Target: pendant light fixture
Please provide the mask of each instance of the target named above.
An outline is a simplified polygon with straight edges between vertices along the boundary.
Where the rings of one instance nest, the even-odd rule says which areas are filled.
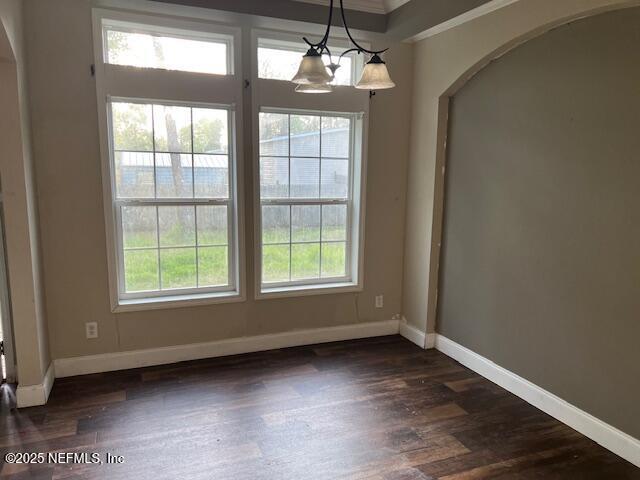
[[[333,87],[329,84],[300,84],[296,86],[295,91],[299,93],[329,93],[333,92]]]
[[[341,58],[351,52],[371,55],[364,68],[360,79],[354,87],[371,91],[392,88],[396,85],[391,79],[385,63],[380,56],[386,49],[375,51],[366,49],[356,42],[349,31],[344,10],[343,0],[340,0],[340,7],[343,24],[349,39],[354,46],[341,54],[337,64],[333,63],[331,53],[327,45],[332,24],[333,9],[334,1],[330,0],[328,22],[324,37],[317,43],[313,43],[303,36],[303,40],[310,47],[303,57],[297,73],[291,81],[297,85],[296,92],[305,93],[328,93],[332,91],[330,83],[334,80],[336,71],[340,66]],[[329,64],[323,63],[323,55],[329,56]]]

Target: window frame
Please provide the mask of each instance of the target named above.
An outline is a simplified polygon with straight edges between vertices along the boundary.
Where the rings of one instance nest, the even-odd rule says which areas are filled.
[[[355,203],[353,196],[354,190],[353,185],[357,181],[355,165],[356,161],[356,151],[355,144],[360,135],[357,114],[352,113],[283,109],[276,108],[263,108],[258,113],[266,113],[287,114],[290,120],[291,115],[306,115],[322,117],[333,117],[346,118],[350,120],[349,144],[349,157],[344,160],[348,160],[349,181],[346,199],[323,199],[319,193],[318,198],[311,199],[290,197],[285,199],[260,199],[260,219],[262,219],[262,206],[320,206],[320,233],[322,229],[322,207],[326,205],[343,205],[347,206],[345,249],[345,275],[336,277],[321,277],[322,261],[322,243],[342,243],[342,241],[323,242],[321,237],[317,242],[308,242],[320,244],[319,278],[298,280],[292,280],[285,282],[262,282],[262,222],[260,222],[260,241],[256,247],[259,251],[261,292],[313,286],[323,288],[327,285],[344,284],[351,284],[353,280],[353,274],[356,269],[352,264],[353,250],[353,232],[351,228]],[[267,156],[271,158],[288,158],[291,166],[291,134],[289,130],[288,139],[288,157],[281,157]],[[288,244],[290,248],[295,244],[303,244],[307,242],[293,242],[291,235],[292,229],[291,210],[289,223],[290,235]],[[320,121],[320,153],[322,148],[322,129]],[[317,158],[315,157],[295,156],[292,158]],[[320,165],[322,160],[321,152],[318,158]],[[290,252],[290,275],[291,273],[291,250]],[[274,245],[285,245],[284,241]],[[261,176],[259,167],[256,175]],[[261,157],[259,151],[257,156]],[[291,172],[289,167],[289,176]]]
[[[116,229],[118,282],[119,298],[125,301],[191,295],[200,295],[210,293],[226,293],[235,291],[237,283],[237,272],[234,267],[237,253],[233,247],[236,241],[233,225],[234,213],[233,199],[235,195],[235,188],[233,180],[233,166],[237,163],[232,128],[228,128],[228,173],[227,177],[229,192],[228,198],[155,198],[120,199],[112,195]],[[197,232],[197,206],[227,206],[227,243],[228,285],[207,287],[183,288],[134,292],[126,292],[125,281],[124,251],[121,207],[135,207],[150,206],[154,207],[165,206],[193,206],[196,212],[194,217],[195,227]],[[116,97],[108,97],[108,103],[107,113],[109,120],[109,127],[113,125],[111,104],[118,102],[135,103],[147,105],[176,106],[194,108],[202,107],[227,111],[228,126],[232,126],[235,113],[232,107],[228,105],[196,103],[191,102],[159,101],[147,99]],[[115,173],[115,150],[113,146],[113,131],[109,128],[110,160],[111,171]],[[116,193],[115,175],[111,174],[112,191]],[[163,249],[158,240],[158,246],[148,249],[161,251]],[[198,259],[197,251],[199,247],[197,243],[192,247],[196,250],[196,263]],[[154,162],[154,183],[157,182],[156,168]],[[159,262],[159,284],[161,287],[161,271]],[[192,162],[192,175],[195,175],[195,166]],[[159,220],[156,225],[159,241]],[[188,247],[164,247],[167,248],[192,248]],[[159,152],[154,149],[154,155]]]
[[[253,28],[251,41],[252,89],[253,170],[254,254],[254,296],[256,300],[354,292],[363,292],[364,265],[367,162],[369,103],[369,92],[345,85],[334,86],[334,93],[326,95],[314,95],[295,93],[292,83],[280,80],[259,78],[258,48],[261,39],[289,41],[298,40],[309,32],[292,32],[284,33]],[[262,215],[260,187],[259,114],[264,111],[271,111],[281,113],[309,113],[317,115],[355,115],[352,132],[355,137],[350,144],[352,177],[349,187],[351,191],[351,204],[348,208],[348,215],[352,218],[346,234],[351,235],[350,277],[332,282],[321,282],[317,279],[299,283],[265,287],[262,282]],[[347,40],[338,40],[331,43],[336,46],[347,45]]]
[[[244,270],[245,262],[243,165],[243,144],[237,140],[243,136],[242,104],[243,94],[241,51],[241,29],[209,22],[203,23],[148,14],[140,14],[94,8],[93,13],[93,31],[95,70],[101,157],[111,311],[115,313],[244,301],[246,299]],[[114,162],[111,129],[111,102],[120,100],[139,103],[226,109],[229,113],[228,133],[229,137],[229,199],[223,200],[228,206],[228,258],[229,286],[209,287],[126,293],[124,289],[124,258],[122,230],[118,209],[125,199],[116,199]],[[106,63],[104,26],[122,22],[141,25],[158,33],[186,31],[181,37],[212,38],[219,42],[220,35],[232,39],[227,49],[228,75],[150,68],[142,68]],[[148,199],[151,203],[134,201],[139,205],[180,204],[207,205],[220,199],[154,199]]]

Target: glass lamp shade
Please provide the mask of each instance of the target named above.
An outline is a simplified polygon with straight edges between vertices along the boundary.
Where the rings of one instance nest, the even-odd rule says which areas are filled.
[[[325,93],[331,93],[333,90],[332,86],[328,84],[300,84],[296,86],[295,91],[298,93],[316,94]]]
[[[378,55],[373,55],[370,61],[365,65],[361,78],[354,88],[370,90],[379,90],[392,88],[396,86],[394,82],[391,79],[385,63]]]
[[[332,78],[323,62],[320,54],[314,49],[309,49],[307,53],[304,55],[300,64],[298,72],[292,80],[292,82],[300,85],[319,84],[324,84],[330,82]]]

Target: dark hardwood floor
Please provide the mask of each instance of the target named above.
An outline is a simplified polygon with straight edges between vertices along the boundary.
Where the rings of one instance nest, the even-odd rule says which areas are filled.
[[[424,351],[398,336],[297,348],[56,380],[48,406],[19,410],[7,408],[11,392],[4,388],[0,436],[2,458],[8,452],[97,452],[123,456],[123,464],[47,464],[30,466],[2,464],[1,479],[89,479],[274,480],[333,479],[405,480],[432,479],[640,479],[640,470],[569,428],[435,350]]]

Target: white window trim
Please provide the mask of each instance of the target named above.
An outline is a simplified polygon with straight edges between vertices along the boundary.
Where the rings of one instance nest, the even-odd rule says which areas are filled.
[[[243,138],[242,100],[243,92],[241,50],[241,29],[233,27],[148,15],[135,14],[109,10],[93,9],[93,34],[103,187],[110,297],[112,312],[122,312],[245,301],[246,297],[244,272],[245,264],[244,223],[243,144],[237,140]],[[233,217],[234,232],[228,232],[237,240],[227,248],[234,250],[229,268],[235,271],[232,277],[235,283],[233,291],[205,291],[205,289],[179,294],[174,290],[163,296],[146,296],[142,298],[131,298],[122,295],[119,253],[120,232],[116,218],[110,142],[108,104],[110,97],[135,98],[150,103],[174,103],[195,105],[220,106],[233,111],[234,126],[230,130],[229,154],[230,162],[230,207],[229,215]],[[145,24],[162,28],[200,32],[203,36],[219,34],[233,37],[233,48],[228,50],[231,66],[229,75],[220,75],[148,69],[106,64],[104,60],[103,19],[113,22],[125,22]]]
[[[254,296],[256,300],[354,292],[363,292],[366,199],[368,125],[369,101],[368,92],[358,90],[351,86],[337,86],[330,95],[312,95],[295,93],[292,83],[276,80],[258,78],[258,43],[260,38],[264,38],[290,40],[295,34],[290,33],[286,34],[255,29],[252,33],[251,51],[252,79],[252,123],[254,152],[253,156],[254,238]],[[352,168],[360,168],[350,186],[353,190],[350,197],[352,202],[357,202],[358,218],[351,221],[352,251],[357,247],[357,255],[351,254],[351,277],[345,282],[343,278],[333,283],[324,282],[325,279],[314,280],[307,285],[299,284],[276,285],[263,288],[262,279],[262,230],[260,188],[259,113],[264,110],[275,112],[325,114],[361,114],[359,137],[360,141],[352,142]],[[350,208],[349,216],[355,209]],[[360,157],[360,162],[354,161]]]

